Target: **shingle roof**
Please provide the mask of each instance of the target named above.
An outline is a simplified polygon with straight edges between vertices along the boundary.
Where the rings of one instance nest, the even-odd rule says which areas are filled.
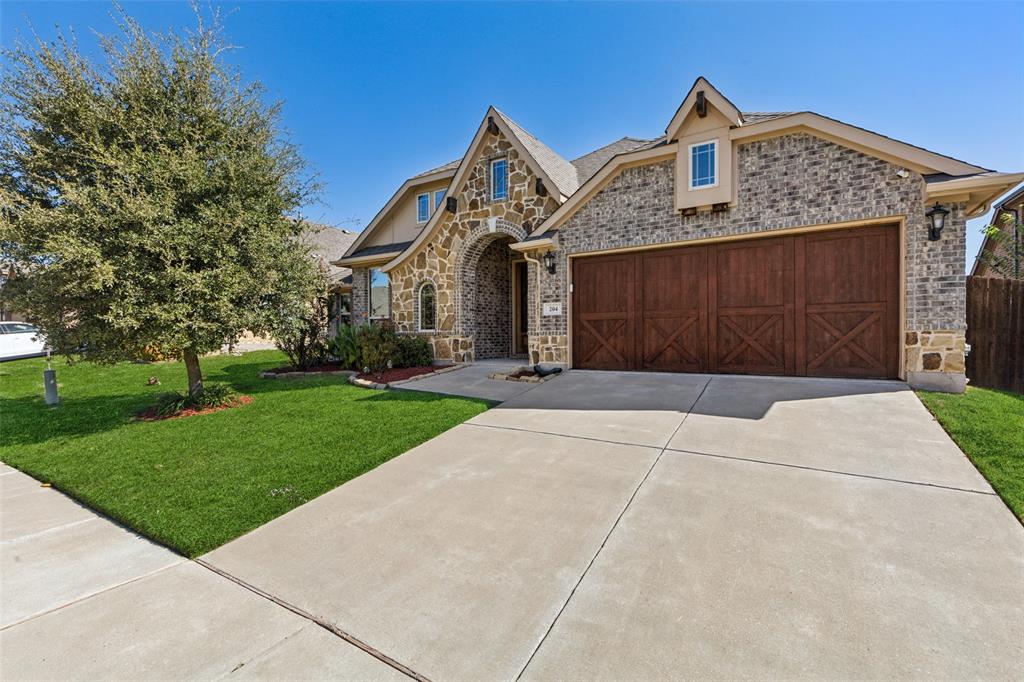
[[[424,171],[413,176],[409,179],[413,179],[429,175],[443,171],[453,170],[457,169],[463,158],[458,159],[454,160],[437,167]]]
[[[613,157],[619,154],[655,147],[665,142],[664,136],[648,140],[626,136],[570,161],[566,160],[502,112],[495,109],[526,149],[557,186],[560,193],[569,197]],[[743,112],[744,122],[748,124],[759,123],[791,115],[798,112]],[[411,180],[442,171],[455,170],[463,159],[458,159],[410,177]]]
[[[541,168],[555,184],[559,192],[565,196],[570,196],[579,188],[579,182],[576,167],[501,112],[495,109],[498,114],[504,121]]]
[[[613,157],[618,154],[628,152],[648,144],[653,141],[626,136],[577,158],[570,163],[577,169],[578,183],[580,187]]]
[[[351,272],[350,268],[333,265],[332,261],[340,259],[357,237],[353,232],[316,223],[306,222],[301,240],[310,247],[310,252],[326,269],[329,280],[333,283],[341,282]]]
[[[758,123],[791,115],[798,112],[742,112],[744,123],[749,124]]]
[[[360,249],[348,256],[349,258],[353,258],[391,253],[398,253],[404,251],[408,246],[412,244],[412,241],[394,243],[367,247]]]

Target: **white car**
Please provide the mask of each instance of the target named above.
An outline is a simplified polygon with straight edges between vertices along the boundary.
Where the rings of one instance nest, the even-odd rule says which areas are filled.
[[[14,360],[18,359],[42,356],[46,354],[46,343],[36,327],[24,322],[0,322],[0,361]]]

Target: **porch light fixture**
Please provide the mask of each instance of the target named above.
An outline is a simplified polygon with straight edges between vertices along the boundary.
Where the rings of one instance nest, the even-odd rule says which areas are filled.
[[[554,274],[555,272],[556,264],[555,257],[552,251],[546,251],[542,257],[543,263],[549,274]]]
[[[945,224],[945,220],[950,211],[936,202],[931,209],[926,212],[926,216],[930,219],[929,232],[929,241],[938,241]]]

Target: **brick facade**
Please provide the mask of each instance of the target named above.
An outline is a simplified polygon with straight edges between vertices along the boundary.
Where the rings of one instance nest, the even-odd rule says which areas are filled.
[[[924,200],[924,178],[915,172],[899,173],[900,167],[803,132],[744,144],[737,147],[737,205],[722,213],[701,212],[693,216],[682,216],[674,207],[675,161],[667,160],[624,170],[559,228],[558,266],[554,278],[542,272],[543,300],[562,303],[564,312],[568,310],[566,279],[568,256],[576,253],[695,240],[705,238],[761,233],[785,228],[903,216],[906,224],[906,331],[940,333],[962,339],[965,327],[965,275],[966,221],[962,205],[953,205],[941,241],[928,242]],[[567,315],[540,318],[537,333],[546,337],[567,335]],[[949,364],[944,360],[935,371],[962,372],[960,358],[951,348]],[[568,345],[554,353],[562,362],[568,359]]]

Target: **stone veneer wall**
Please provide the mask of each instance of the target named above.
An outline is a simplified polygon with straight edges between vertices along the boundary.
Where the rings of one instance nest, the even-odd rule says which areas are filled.
[[[432,279],[437,287],[438,331],[425,335],[431,340],[436,358],[461,362],[475,359],[479,333],[477,319],[505,314],[492,308],[503,303],[484,300],[489,294],[477,291],[478,286],[507,287],[511,274],[507,267],[500,277],[489,260],[479,260],[492,249],[504,248],[507,257],[507,242],[521,240],[558,206],[552,196],[541,196],[536,193],[535,175],[509,142],[501,135],[488,135],[480,153],[463,186],[450,191],[458,200],[458,214],[443,213],[441,224],[427,246],[408,261],[390,272],[392,295],[392,319],[400,332],[417,333],[417,309],[416,292],[421,281]],[[489,201],[489,160],[503,157],[508,159],[508,199],[496,202]],[[510,316],[503,333],[506,338],[511,339]],[[353,291],[353,308],[358,305],[355,285]],[[488,218],[496,218],[493,232],[488,222]],[[498,296],[507,303],[510,297],[499,292]],[[482,279],[494,280],[485,285]],[[495,351],[488,346],[487,355]]]
[[[907,343],[907,371],[962,373],[962,347],[957,349],[965,328],[965,274],[966,222],[962,205],[953,206],[940,242],[927,241],[923,176],[910,171],[905,178],[896,174],[901,167],[802,132],[743,144],[737,149],[737,204],[723,213],[701,212],[694,216],[682,216],[674,207],[674,159],[626,169],[592,198],[558,230],[557,270],[553,277],[541,270],[542,301],[562,303],[562,315],[541,317],[531,321],[531,334],[555,361],[568,362],[569,351],[566,339],[568,328],[567,261],[570,254],[625,247],[642,246],[724,236],[750,234],[793,227],[896,216],[906,216],[906,319]],[[921,347],[921,365],[911,349]],[[940,356],[937,368],[930,352]],[[933,342],[950,349],[938,351]]]

